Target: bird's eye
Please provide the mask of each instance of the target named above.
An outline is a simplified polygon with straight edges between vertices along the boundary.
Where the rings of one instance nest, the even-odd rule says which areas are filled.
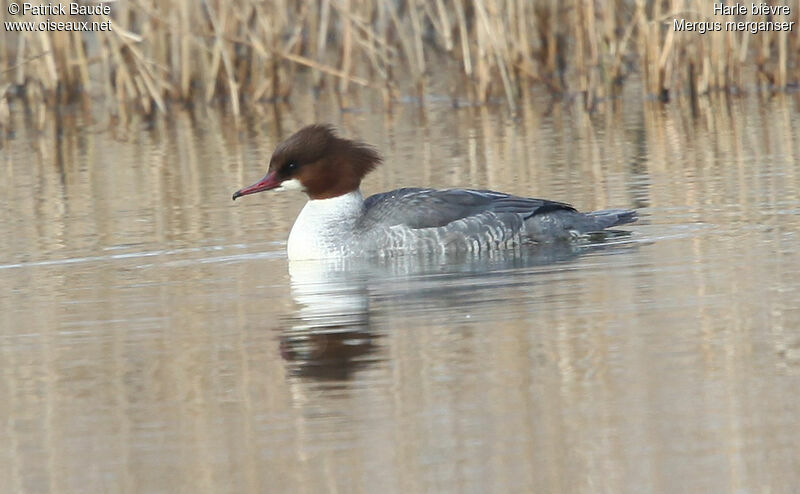
[[[286,172],[294,172],[298,167],[296,163],[294,162],[289,162],[285,167]]]

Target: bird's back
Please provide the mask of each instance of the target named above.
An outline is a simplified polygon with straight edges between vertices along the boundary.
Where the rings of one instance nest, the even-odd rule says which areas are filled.
[[[549,215],[580,215],[572,206],[560,202],[521,197],[487,190],[457,189],[440,190],[423,188],[403,188],[367,197],[364,206],[364,213],[356,226],[370,242],[379,244],[377,248],[384,251],[407,250],[448,251],[456,250],[473,252],[512,246],[527,241],[543,241],[543,238],[531,239],[528,226],[536,224]]]

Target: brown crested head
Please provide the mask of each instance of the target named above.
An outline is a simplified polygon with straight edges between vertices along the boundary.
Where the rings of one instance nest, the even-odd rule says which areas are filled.
[[[295,188],[305,191],[311,199],[325,199],[339,196],[357,190],[362,178],[381,162],[381,157],[372,147],[363,143],[338,137],[332,126],[316,124],[304,127],[277,146],[271,158],[267,175],[263,180],[234,194],[234,199],[240,196],[280,187],[288,189]]]

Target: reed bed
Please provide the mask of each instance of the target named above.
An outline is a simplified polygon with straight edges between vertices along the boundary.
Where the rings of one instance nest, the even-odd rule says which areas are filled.
[[[256,103],[288,99],[297,88],[334,92],[347,107],[348,95],[363,88],[380,93],[388,106],[400,96],[411,94],[422,100],[435,80],[444,80],[455,103],[501,101],[514,109],[531,88],[540,87],[559,97],[582,98],[587,109],[610,97],[631,77],[641,82],[646,94],[665,101],[684,96],[695,98],[714,91],[782,90],[797,86],[800,71],[799,0],[788,1],[791,14],[771,17],[749,13],[736,16],[716,16],[708,0],[610,0],[606,2],[569,0],[317,0],[308,2],[239,0],[130,0],[112,3],[110,18],[102,15],[80,20],[111,21],[113,30],[86,32],[0,32],[0,125],[9,126],[11,109],[18,102],[25,106],[35,122],[42,123],[48,110],[66,103],[101,104],[116,118],[125,119],[136,112],[150,116],[166,112],[171,105],[221,103],[237,116]],[[795,21],[793,31],[751,33],[746,31],[675,32],[674,19],[693,21]],[[9,0],[2,1],[4,21],[42,21],[42,15],[7,15]]]

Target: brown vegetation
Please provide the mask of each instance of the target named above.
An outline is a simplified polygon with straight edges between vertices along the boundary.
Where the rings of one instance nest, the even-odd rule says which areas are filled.
[[[306,2],[239,0],[133,0],[111,4],[112,32],[0,32],[0,126],[9,121],[9,102],[23,101],[36,121],[42,121],[47,108],[67,103],[104,103],[113,115],[123,120],[135,111],[149,115],[166,110],[169,104],[223,101],[235,115],[254,102],[288,98],[302,73],[312,88],[347,95],[352,88],[366,87],[381,93],[388,105],[401,94],[411,92],[422,98],[432,78],[445,78],[452,97],[479,103],[500,97],[513,109],[530,86],[542,86],[556,95],[581,96],[589,109],[612,94],[631,74],[642,80],[646,93],[665,101],[683,94],[693,98],[715,90],[785,89],[798,83],[800,44],[797,25],[800,1],[790,1],[790,15],[714,15],[712,2],[705,0],[611,0],[607,1],[509,0],[319,0]],[[725,32],[724,23],[728,21],[795,21],[791,32]],[[722,21],[722,32],[675,32],[674,19]],[[2,2],[5,21],[43,21],[44,16],[7,15],[8,1]],[[105,21],[104,15],[87,20]]]

